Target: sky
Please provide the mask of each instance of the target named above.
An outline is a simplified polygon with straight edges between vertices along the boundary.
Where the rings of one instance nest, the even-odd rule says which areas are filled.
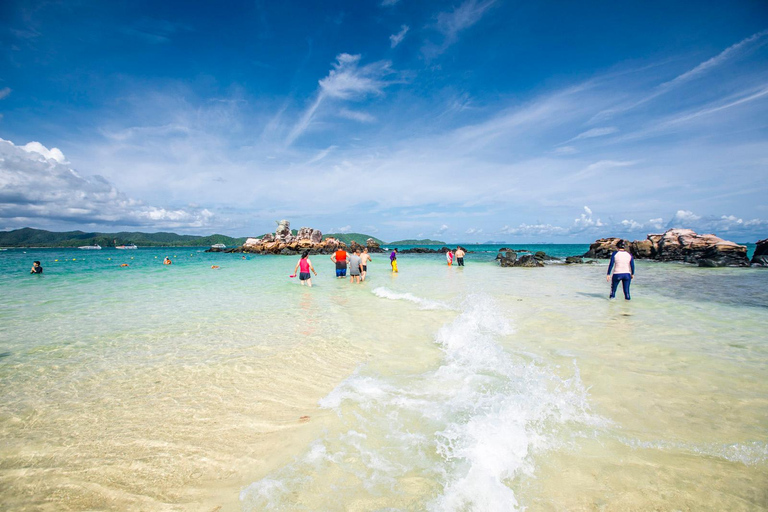
[[[464,0],[232,1],[6,1],[0,6],[0,231],[28,227],[53,230],[174,232],[255,236],[275,229],[278,219],[330,232],[363,232],[387,241],[426,237],[450,242],[585,243],[612,235],[637,240],[676,226],[744,243],[768,237],[768,3],[762,0],[656,2]]]

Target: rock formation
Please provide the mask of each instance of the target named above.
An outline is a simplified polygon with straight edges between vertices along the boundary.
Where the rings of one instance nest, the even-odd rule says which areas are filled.
[[[768,267],[768,239],[763,239],[756,242],[756,248],[750,263],[754,266]]]
[[[631,242],[625,241],[627,250],[637,259],[654,259],[660,261],[680,261],[710,267],[739,266],[749,266],[746,254],[746,247],[720,238],[711,234],[700,235],[689,229],[671,229],[662,234],[649,234],[645,240]],[[602,238],[593,243],[583,257],[608,259],[615,250],[620,238]]]
[[[307,227],[301,227],[294,236],[290,229],[290,222],[283,220],[278,223],[277,231],[273,234],[269,233],[260,238],[248,238],[242,247],[225,250],[225,252],[269,254],[292,255],[300,254],[305,250],[313,254],[329,254],[340,248],[346,249],[346,244],[330,236],[323,241],[322,231]]]
[[[558,259],[546,255],[542,250],[533,255],[528,251],[517,251],[509,249],[501,249],[497,255],[496,259],[498,260],[501,267],[543,267],[544,265],[543,261],[550,259]],[[518,256],[518,253],[523,253],[522,255]]]

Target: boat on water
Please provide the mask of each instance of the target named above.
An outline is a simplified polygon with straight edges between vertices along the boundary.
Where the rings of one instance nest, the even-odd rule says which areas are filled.
[[[100,245],[96,244],[93,245],[79,246],[78,249],[87,250],[101,250],[102,248]]]
[[[138,247],[134,244],[129,244],[125,245],[122,245],[114,247],[117,249],[124,250],[128,250],[137,249]]]
[[[217,244],[210,245],[212,249],[225,249],[226,247],[226,245],[221,243],[217,243]]]

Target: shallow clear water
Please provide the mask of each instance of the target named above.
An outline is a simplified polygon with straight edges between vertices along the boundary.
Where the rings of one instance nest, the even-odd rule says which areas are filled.
[[[0,382],[5,396],[0,408],[0,483],[5,507],[52,510],[179,510],[442,510],[707,509],[752,510],[768,507],[768,294],[766,269],[701,269],[685,265],[638,262],[632,302],[607,300],[606,265],[552,265],[538,269],[498,268],[491,252],[468,254],[466,268],[446,267],[443,256],[399,256],[400,274],[390,274],[387,255],[375,255],[368,282],[357,286],[335,279],[328,256],[311,257],[319,273],[311,290],[290,279],[297,258],[216,254],[178,248],[129,251],[11,250],[0,253]],[[545,251],[560,256],[583,253],[586,246],[546,246]],[[43,261],[44,276],[27,275],[34,259]],[[160,264],[165,255],[173,257],[175,265]]]

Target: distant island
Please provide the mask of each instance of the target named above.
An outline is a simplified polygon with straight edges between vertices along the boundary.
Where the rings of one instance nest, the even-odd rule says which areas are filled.
[[[58,232],[29,228],[23,228],[10,231],[0,231],[0,247],[72,248],[87,245],[97,245],[106,248],[130,244],[134,244],[140,247],[160,247],[165,246],[188,247],[209,247],[215,244],[223,244],[228,247],[242,246],[248,237],[236,238],[218,234],[205,236],[181,235],[170,232],[147,233],[139,232],[122,232],[112,233],[76,231]],[[428,240],[406,240],[388,243],[370,235],[359,233],[330,233],[322,236],[324,238],[334,237],[349,246],[353,240],[364,245],[369,238],[381,245],[410,245],[421,244],[428,245],[443,244],[443,242]],[[291,230],[294,235],[298,232]]]
[[[72,248],[87,245],[98,245],[104,247],[113,247],[132,243],[138,246],[147,247],[177,246],[182,247],[209,247],[214,244],[223,244],[227,246],[239,246],[245,242],[246,237],[236,238],[218,234],[205,236],[183,235],[167,232],[150,233],[134,232],[107,233],[75,231],[63,232],[54,232],[29,228],[23,228],[16,230],[0,232],[0,247]]]
[[[442,241],[427,239],[408,239],[404,240],[400,240],[388,243],[387,245],[446,245],[446,242]]]

